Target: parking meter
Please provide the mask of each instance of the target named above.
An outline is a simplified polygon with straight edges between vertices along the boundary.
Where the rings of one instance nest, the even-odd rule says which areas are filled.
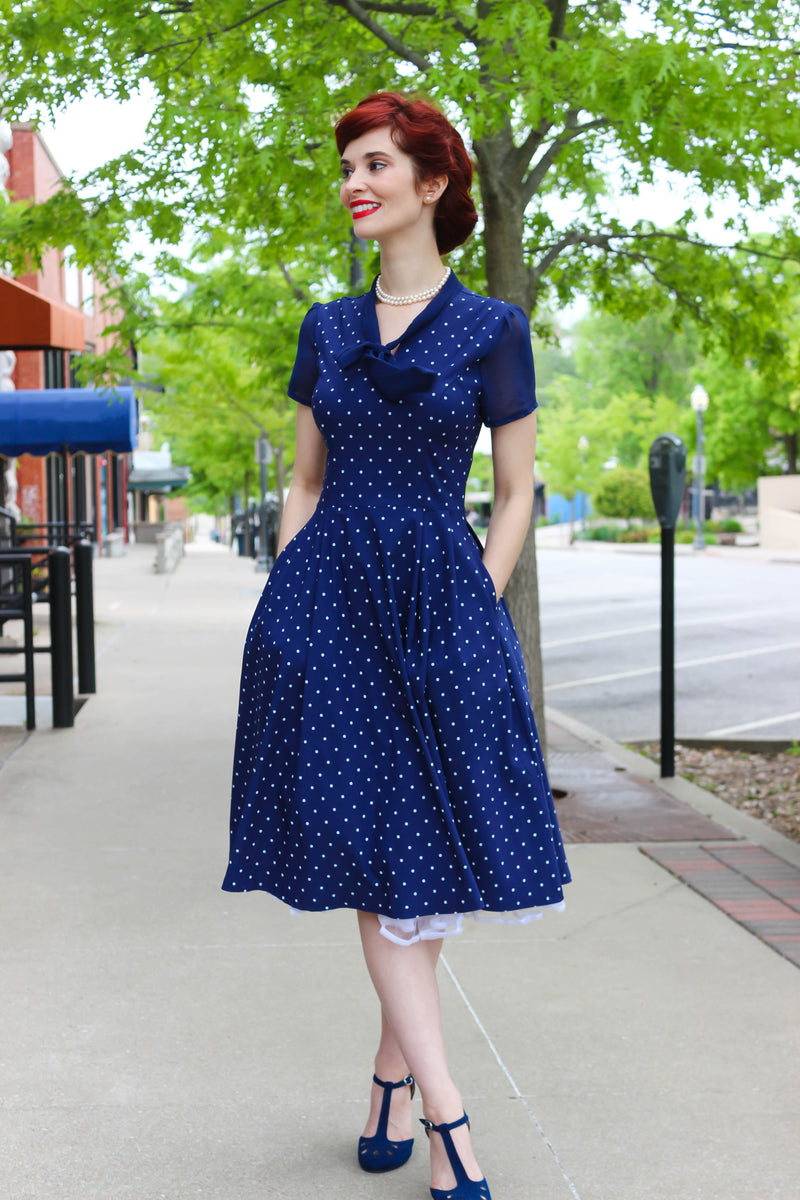
[[[676,524],[685,492],[687,453],[685,445],[680,438],[673,434],[668,433],[658,436],[652,443],[649,454],[649,468],[651,492],[655,510],[662,528],[674,529]]]
[[[650,448],[649,457],[650,486],[654,505],[661,527],[661,704],[660,773],[662,778],[674,777],[674,731],[675,727],[674,654],[674,533],[685,490],[687,453],[684,443],[676,435],[668,433],[655,438]]]

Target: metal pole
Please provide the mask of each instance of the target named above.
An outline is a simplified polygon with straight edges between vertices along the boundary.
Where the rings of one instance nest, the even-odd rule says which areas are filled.
[[[53,722],[55,728],[71,728],[74,723],[73,662],[70,580],[70,551],[65,547],[59,547],[48,554],[50,619]]]
[[[707,547],[703,534],[704,505],[703,454],[703,410],[697,410],[697,450],[696,473],[696,517],[697,521],[695,537],[693,541],[693,549],[703,550]]]
[[[31,559],[27,558],[21,565],[22,569],[24,616],[24,648],[26,703],[26,728],[30,731],[36,728],[35,707],[34,646],[32,579],[32,568]]]
[[[265,431],[262,429],[258,442],[259,451],[260,494],[258,555],[255,570],[259,572],[267,572],[268,568],[267,523],[267,463],[269,452],[269,445]]]
[[[363,259],[363,255],[367,247],[367,242],[351,232],[350,253],[350,288],[354,293],[362,290],[365,284],[365,273]]]
[[[93,592],[93,547],[88,540],[82,539],[75,544],[74,551],[77,649],[78,667],[78,690],[80,694],[96,693],[96,685]]]
[[[674,528],[661,526],[661,725],[660,748],[660,774],[662,778],[673,778],[675,773],[674,764],[675,695],[674,690]]]

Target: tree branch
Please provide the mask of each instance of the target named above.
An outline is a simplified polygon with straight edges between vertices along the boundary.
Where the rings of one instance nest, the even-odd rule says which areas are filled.
[[[333,7],[338,7],[343,9],[351,15],[360,24],[382,42],[395,54],[416,66],[421,73],[426,74],[431,70],[431,63],[426,59],[386,30],[371,18],[357,0],[326,0]]]
[[[547,118],[542,118],[538,124],[531,130],[521,145],[515,149],[510,157],[509,166],[511,177],[518,186],[522,185],[524,174],[533,156],[543,141],[552,126]]]
[[[380,0],[360,0],[362,9],[369,11],[413,17],[415,16],[439,18],[441,14],[437,9],[425,3],[419,3],[414,0],[392,0],[392,2],[380,2]],[[477,31],[475,27],[466,24],[451,13],[447,13],[446,18],[467,40],[477,44]]]
[[[172,42],[134,52],[133,56],[135,60],[159,53],[176,47],[195,43],[199,45],[205,41],[212,41],[217,37],[252,22],[265,13],[287,2],[287,0],[271,0],[271,2],[236,22],[216,30],[206,32],[187,38],[180,39]]]
[[[551,48],[554,49],[557,41],[563,38],[566,22],[566,18],[569,7],[569,0],[547,0],[547,7],[551,15],[551,21],[548,33]]]
[[[707,242],[689,235],[670,231],[634,231],[595,233],[577,228],[570,231],[549,246],[534,265],[529,266],[528,270],[532,291],[536,293],[544,275],[562,253],[571,247],[579,245],[601,249],[638,264],[657,282],[693,311],[698,319],[707,323],[697,302],[679,290],[675,284],[662,276],[657,269],[667,262],[613,243],[618,242],[645,242],[659,239],[673,241],[707,250],[724,250],[752,254],[767,259],[783,262],[795,260],[791,254],[778,254],[758,246],[741,242],[731,246]]]
[[[310,296],[303,287],[295,282],[288,268],[283,261],[279,259],[278,264],[280,270],[284,278],[291,289],[295,298],[302,303],[306,304],[310,304],[311,300]]]
[[[609,127],[612,123],[603,117],[581,124],[577,124],[577,110],[572,110],[567,115],[566,130],[552,141],[546,151],[538,161],[522,184],[522,199],[525,206],[537,192],[551,166],[563,148],[576,138],[589,131]]]
[[[216,383],[224,397],[232,407],[238,411],[263,433],[264,429],[264,421],[257,418],[239,401],[233,396],[223,383],[217,380]]]
[[[800,55],[800,48],[787,46],[782,38],[770,38],[760,41],[755,41],[752,45],[715,41],[706,43],[704,47],[711,51],[719,49],[737,51],[749,55],[762,51],[765,45],[771,45],[780,50],[782,55],[793,57]]]
[[[432,17],[438,16],[437,11],[427,4],[401,0],[393,3],[382,3],[375,0],[362,0],[361,6],[364,10],[395,15]]]

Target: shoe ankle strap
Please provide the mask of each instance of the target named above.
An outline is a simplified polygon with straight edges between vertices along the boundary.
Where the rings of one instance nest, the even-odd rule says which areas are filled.
[[[470,1124],[468,1116],[465,1112],[460,1119],[450,1123],[442,1123],[438,1125],[424,1118],[420,1118],[420,1122],[424,1125],[428,1138],[431,1131],[440,1133],[449,1132],[465,1124],[469,1129]]]
[[[385,1089],[394,1089],[406,1086],[410,1086],[414,1089],[415,1083],[412,1075],[410,1074],[398,1082],[387,1082],[378,1078],[376,1074],[373,1074],[373,1082]]]

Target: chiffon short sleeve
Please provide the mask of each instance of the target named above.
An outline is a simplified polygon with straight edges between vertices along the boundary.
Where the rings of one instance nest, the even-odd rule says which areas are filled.
[[[480,407],[482,422],[489,427],[500,426],[530,414],[537,407],[534,366],[529,325],[523,310],[516,305],[508,305],[500,331],[486,356],[480,361],[481,385]]]
[[[289,397],[300,403],[310,405],[319,374],[317,353],[315,338],[318,303],[315,303],[304,317],[299,333],[297,353],[287,390]]]

